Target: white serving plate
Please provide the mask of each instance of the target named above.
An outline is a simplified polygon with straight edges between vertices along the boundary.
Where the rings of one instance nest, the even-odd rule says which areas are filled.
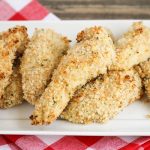
[[[27,134],[58,135],[97,135],[95,136],[102,135],[150,135],[150,119],[147,119],[145,115],[150,114],[150,103],[146,103],[137,101],[126,108],[114,119],[103,125],[99,124],[82,125],[70,123],[70,122],[59,120],[55,121],[53,124],[46,126],[34,126],[30,125],[30,120],[28,119],[32,112],[34,107],[25,102],[21,105],[7,110],[0,110],[0,134]],[[40,21],[10,22],[0,22],[0,31],[7,29],[15,25],[23,25],[27,26],[30,36],[35,28],[44,28],[48,27],[53,29],[56,31],[65,35],[74,42],[75,42],[76,35],[78,32],[86,27],[88,27],[96,25],[100,25],[108,28],[114,33],[115,37],[119,37],[122,33],[126,31],[128,28],[135,20],[99,20],[95,21],[72,21],[50,22]],[[143,21],[146,25],[150,27],[150,21],[146,20],[148,21]]]

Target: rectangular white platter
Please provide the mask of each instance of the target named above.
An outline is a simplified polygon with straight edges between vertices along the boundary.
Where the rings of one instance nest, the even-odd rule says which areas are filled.
[[[74,124],[66,121],[58,120],[52,124],[47,126],[34,126],[30,125],[29,117],[33,111],[34,107],[25,102],[21,105],[7,110],[0,110],[0,134],[21,134],[54,135],[93,135],[98,136],[103,135],[107,136],[108,135],[146,135],[144,136],[150,135],[150,119],[147,119],[145,115],[150,114],[150,103],[146,103],[138,101],[125,108],[115,119],[110,121],[106,124],[100,125],[102,124],[94,124],[86,125]],[[23,25],[27,26],[29,34],[31,35],[35,28],[51,28],[56,31],[65,35],[74,42],[76,38],[76,34],[81,30],[87,27],[94,26],[98,26],[100,25],[109,28],[113,33],[116,38],[120,36],[124,32],[128,29],[128,27],[136,20],[99,20],[95,21],[71,21],[49,22],[43,21],[9,22],[0,22],[0,31],[3,31],[7,29],[16,25]],[[146,20],[148,21],[143,21],[145,25],[150,26],[150,21]]]

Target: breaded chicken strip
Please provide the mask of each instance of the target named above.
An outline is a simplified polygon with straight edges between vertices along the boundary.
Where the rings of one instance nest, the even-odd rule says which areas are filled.
[[[79,43],[76,44],[73,48],[69,49],[66,55],[62,58],[60,63],[57,68],[54,72],[51,83],[48,86],[45,91],[40,98],[40,101],[36,104],[35,109],[32,116],[31,115],[32,123],[33,124],[41,124],[39,125],[45,124],[49,124],[56,120],[57,118],[66,106],[76,90],[87,83],[90,80],[94,78],[100,74],[102,74],[106,73],[107,69],[107,67],[111,65],[113,60],[115,56],[115,51],[113,43],[111,38],[107,31],[104,28],[100,27],[91,27],[80,33],[78,35],[77,39]],[[79,41],[79,37],[83,37],[85,38],[81,38]]]
[[[141,22],[138,22],[134,23],[127,33],[125,33],[123,37],[117,41],[116,46],[116,58],[112,66],[111,65],[111,70],[125,70],[130,68],[140,63],[141,62],[146,61],[150,56],[150,29],[142,24]]]
[[[23,99],[22,83],[21,82],[21,75],[19,71],[19,64],[18,66],[14,66],[13,68],[13,72],[10,78],[10,82],[9,84],[5,89],[5,91],[3,97],[2,99],[1,97],[0,108],[9,108],[22,103]],[[16,59],[15,61],[17,61]]]
[[[68,105],[65,109],[61,115],[61,119],[62,118],[75,123],[80,123],[85,124],[95,122],[100,123],[104,123],[113,118],[124,108],[131,103],[140,98],[141,90],[141,80],[137,72],[132,69],[133,70],[123,71],[109,71],[108,74],[104,74],[106,75],[100,77],[95,80],[88,83],[86,85],[76,92],[74,96],[70,101]]]
[[[25,100],[34,105],[44,91],[49,81],[50,81],[53,70],[56,68],[60,60],[60,59],[63,55],[68,50],[69,46],[69,40],[61,35],[56,33],[50,29],[36,29],[30,41],[28,46],[22,59],[21,69],[22,79],[24,98]]]
[[[25,47],[26,43],[28,40],[27,30],[26,27],[22,26],[17,26],[13,28],[12,28],[7,31],[2,33],[1,35],[0,44],[0,98],[2,98],[4,93],[4,90],[9,83],[10,82],[9,79],[13,71],[12,69],[14,60],[16,57],[16,53],[22,53],[22,52]]]
[[[143,80],[143,84],[145,88],[146,93],[150,100],[150,59],[148,59],[148,60],[143,62],[136,66],[135,67],[135,68],[138,72],[140,75],[140,76]]]

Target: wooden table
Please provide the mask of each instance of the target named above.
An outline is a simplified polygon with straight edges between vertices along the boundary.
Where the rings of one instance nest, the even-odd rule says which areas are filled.
[[[40,2],[50,10],[52,9],[55,14],[62,19],[130,19],[128,18],[135,19],[150,19],[150,0],[39,0]]]

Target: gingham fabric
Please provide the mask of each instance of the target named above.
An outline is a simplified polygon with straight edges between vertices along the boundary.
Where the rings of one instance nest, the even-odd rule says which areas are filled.
[[[150,137],[117,137],[87,136],[56,136],[52,135],[48,136],[22,135],[0,135],[0,150],[150,150]],[[54,15],[50,10],[50,12],[39,3],[38,1],[34,0],[0,0],[0,20],[51,20],[51,21],[55,20],[59,20],[59,18]]]
[[[45,20],[59,20],[59,18],[54,15],[50,12],[37,1],[35,0],[0,0],[0,20]]]
[[[150,137],[115,137],[85,136],[54,136],[52,135],[48,136],[44,136],[26,135],[1,135],[0,138],[0,150],[49,150],[150,150]]]

